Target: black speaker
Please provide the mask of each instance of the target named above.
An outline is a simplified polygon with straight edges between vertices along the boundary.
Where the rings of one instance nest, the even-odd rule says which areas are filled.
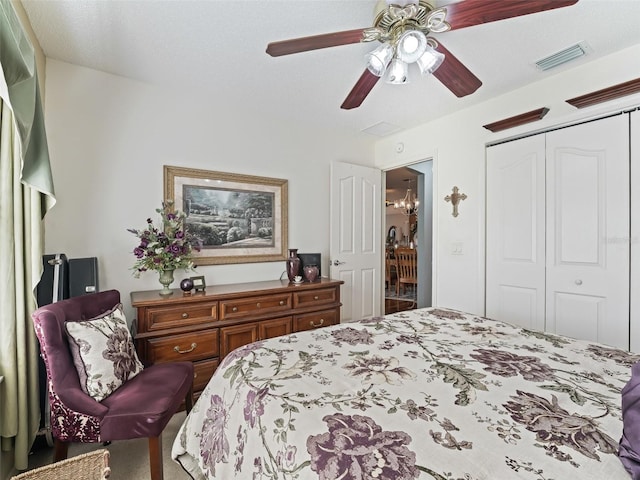
[[[68,263],[69,275],[69,296],[73,297],[99,292],[98,277],[98,262],[96,257],[85,258],[69,259]]]
[[[307,265],[316,265],[318,269],[318,277],[321,277],[321,253],[298,253],[297,255],[300,259],[300,266],[298,275],[302,276],[304,278],[303,268]]]

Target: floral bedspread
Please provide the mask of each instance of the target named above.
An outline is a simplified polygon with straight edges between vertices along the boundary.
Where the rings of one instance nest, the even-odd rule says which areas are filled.
[[[616,455],[622,428],[620,391],[630,377],[631,367],[640,357],[610,347],[533,331],[457,311],[429,308],[289,335],[241,347],[226,357],[182,426],[173,445],[172,455],[195,479],[366,479],[509,480],[630,479]]]

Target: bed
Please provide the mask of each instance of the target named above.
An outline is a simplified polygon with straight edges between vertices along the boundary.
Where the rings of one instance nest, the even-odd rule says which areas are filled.
[[[171,454],[194,479],[395,479],[477,480],[525,479],[538,480],[591,479],[626,480],[630,478],[616,454],[622,431],[620,392],[631,376],[631,367],[640,357],[614,348],[533,331],[454,310],[427,308],[261,341],[239,348],[225,358],[178,432]]]

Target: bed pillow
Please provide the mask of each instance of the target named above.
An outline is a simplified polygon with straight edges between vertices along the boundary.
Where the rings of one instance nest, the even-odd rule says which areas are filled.
[[[70,348],[79,377],[82,390],[98,401],[102,401],[128,380],[134,377],[143,370],[143,365],[139,360],[128,328],[122,304],[118,304],[112,310],[92,319],[84,321],[71,321],[65,323]]]
[[[634,480],[640,479],[640,363],[636,363],[632,368],[632,377],[622,390],[622,402],[623,432],[619,446],[618,455],[625,468],[631,475]]]

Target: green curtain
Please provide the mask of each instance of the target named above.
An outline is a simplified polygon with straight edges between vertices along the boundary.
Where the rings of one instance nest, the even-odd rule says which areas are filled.
[[[35,65],[34,51],[9,0],[0,0],[0,66],[2,73],[0,80],[0,368],[4,381],[0,386],[2,409],[0,413],[0,433],[3,451],[14,451],[14,468],[25,470],[28,466],[28,454],[39,427],[38,364],[38,347],[30,316],[36,307],[35,288],[41,275],[44,235],[42,218],[55,202],[52,177]]]

